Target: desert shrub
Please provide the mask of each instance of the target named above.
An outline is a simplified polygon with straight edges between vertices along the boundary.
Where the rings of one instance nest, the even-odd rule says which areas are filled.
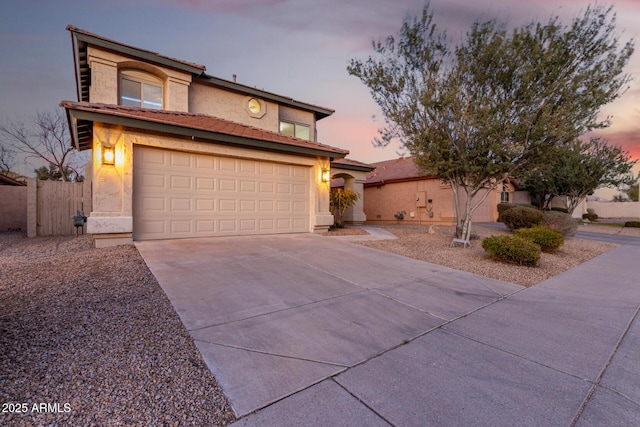
[[[522,228],[531,228],[541,223],[543,216],[542,212],[534,208],[523,206],[517,206],[503,212],[501,220],[506,226],[512,230]]]
[[[537,226],[532,228],[522,228],[514,231],[513,234],[524,239],[539,245],[543,252],[553,252],[563,245],[564,242],[563,235],[558,231],[545,226]]]
[[[569,213],[567,208],[559,207],[554,207],[550,208],[551,211],[555,211],[564,213],[568,214]]]
[[[355,204],[360,197],[358,193],[349,188],[343,190],[339,188],[331,191],[330,194],[330,211],[334,216],[334,226],[337,228],[343,228],[344,226],[343,215],[347,209]]]
[[[564,236],[567,237],[574,236],[578,226],[577,220],[573,218],[569,214],[557,211],[547,211],[543,213],[543,218],[542,223],[548,227],[558,231]]]
[[[596,213],[590,212],[582,215],[582,218],[593,222],[598,220],[598,216]]]
[[[640,228],[640,221],[627,221],[629,222],[625,222],[624,226],[627,227]]]
[[[508,210],[513,208],[520,207],[525,207],[529,208],[538,209],[533,205],[529,204],[507,203],[502,202],[497,205],[498,217],[497,221],[499,222],[503,222],[502,219],[502,214]]]
[[[540,257],[541,249],[539,245],[516,236],[510,235],[505,235],[501,236],[491,236],[484,239],[482,245],[484,250],[493,257],[503,262],[521,265],[527,265],[531,266],[537,264]]]

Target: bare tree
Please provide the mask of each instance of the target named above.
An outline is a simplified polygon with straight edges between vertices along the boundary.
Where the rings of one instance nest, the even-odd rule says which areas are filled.
[[[8,175],[14,165],[15,158],[15,154],[10,149],[0,142],[0,174]]]
[[[9,146],[12,151],[27,158],[34,158],[44,161],[48,165],[59,171],[63,181],[72,181],[80,176],[81,162],[71,144],[69,136],[67,122],[62,110],[57,110],[53,113],[38,113],[31,123],[15,121],[0,125],[0,135],[4,137],[3,143]]]

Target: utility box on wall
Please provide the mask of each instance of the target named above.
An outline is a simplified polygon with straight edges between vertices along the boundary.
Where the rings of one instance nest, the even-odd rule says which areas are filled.
[[[426,207],[427,200],[426,199],[426,192],[417,192],[416,199],[417,204],[415,205],[418,207]]]

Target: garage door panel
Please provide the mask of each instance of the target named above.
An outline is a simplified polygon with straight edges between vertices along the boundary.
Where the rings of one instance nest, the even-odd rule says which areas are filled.
[[[237,200],[233,199],[228,199],[224,200],[219,200],[219,212],[224,213],[229,213],[229,212],[233,213],[237,212]]]
[[[192,209],[192,201],[191,199],[183,198],[174,198],[170,199],[170,205],[171,211],[189,211],[189,213]]]
[[[259,188],[261,193],[273,193],[274,191],[274,184],[271,182],[264,182],[264,181],[259,183]]]
[[[196,169],[216,170],[215,169],[215,157],[211,156],[197,156],[195,166],[196,164]]]
[[[142,185],[145,187],[153,187],[161,189],[165,188],[165,175],[146,173],[141,176],[142,181],[143,181]]]
[[[301,167],[294,167],[292,170],[292,176],[298,178],[308,178],[308,174],[309,168]]]
[[[237,161],[236,159],[226,158],[219,158],[219,167],[220,171],[230,172],[234,172],[236,171]]]
[[[186,176],[171,176],[170,185],[170,189],[185,190],[192,190],[192,177]]]
[[[256,167],[257,163],[255,161],[247,160],[240,160],[240,172],[247,174],[253,175],[257,172],[257,168]]]
[[[192,230],[191,225],[191,221],[189,220],[172,220],[170,221],[171,233],[191,233]]]
[[[274,211],[274,201],[272,200],[259,200],[259,211],[265,213]]]
[[[299,232],[309,232],[309,187],[310,167],[286,165],[246,159],[225,158],[201,154],[177,152],[135,145],[134,150],[134,239],[139,240],[228,235],[242,235]]]
[[[277,186],[277,193],[284,194],[290,194],[291,192],[291,185],[287,183],[278,183]]]
[[[302,184],[293,184],[292,187],[292,194],[296,195],[300,195],[303,196],[307,194],[306,191],[307,186],[306,186]]]
[[[192,168],[192,163],[193,157],[190,153],[186,153],[175,151],[169,152],[170,160],[170,167],[179,167]]]
[[[210,178],[202,177],[197,176],[195,179],[196,186],[196,190],[201,191],[215,191],[215,182],[216,182],[214,178]]]
[[[257,220],[255,219],[240,219],[239,222],[239,227],[240,231],[245,232],[253,232],[257,231],[257,223],[256,225]]]
[[[151,211],[165,212],[165,199],[160,197],[143,197],[141,204],[144,210]]]
[[[237,187],[237,181],[232,179],[225,179],[221,178],[220,180],[219,178],[219,190],[222,191],[226,191],[235,192]]]
[[[227,220],[220,220],[219,223],[219,231],[222,233],[236,233],[237,231],[237,227],[236,220],[234,219],[231,219]]]
[[[257,211],[256,208],[256,201],[254,200],[241,200],[240,203],[240,212],[245,213],[250,212],[248,213],[253,213]]]
[[[275,165],[271,163],[264,163],[264,162],[259,164],[259,173],[263,175],[265,175],[272,176],[274,172],[274,167]]]
[[[215,232],[215,221],[213,220],[208,219],[206,220],[197,220],[195,221],[196,227],[196,232],[199,233],[211,233]]]
[[[240,190],[241,192],[250,193],[255,193],[256,191],[256,184],[258,184],[254,181],[241,180],[240,185]]]
[[[207,214],[215,211],[215,200],[213,199],[196,199],[196,211],[199,213]]]

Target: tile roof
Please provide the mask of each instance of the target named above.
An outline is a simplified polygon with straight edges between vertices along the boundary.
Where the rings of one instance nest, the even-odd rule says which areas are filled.
[[[376,168],[367,174],[367,178],[364,184],[365,186],[374,185],[378,185],[391,182],[406,181],[427,178],[435,178],[427,173],[420,171],[413,161],[412,157],[400,157],[400,158],[374,163],[369,165]]]
[[[235,143],[233,144],[265,148],[255,142],[268,142],[269,148],[277,151],[305,153],[310,154],[314,153],[339,158],[348,155],[348,150],[338,148],[316,142],[304,140],[230,121],[207,115],[183,112],[149,109],[108,104],[82,102],[62,101],[60,105],[69,111],[95,114],[102,116],[102,121],[106,117],[129,119],[135,120],[135,124],[128,125],[148,129],[150,124],[166,125],[160,130],[169,133],[184,135],[192,135],[194,131],[201,131],[197,137],[213,141]],[[74,113],[78,118],[90,121],[100,121],[100,117],[89,118],[79,117],[83,114]],[[232,139],[222,138],[223,136],[236,137]]]

